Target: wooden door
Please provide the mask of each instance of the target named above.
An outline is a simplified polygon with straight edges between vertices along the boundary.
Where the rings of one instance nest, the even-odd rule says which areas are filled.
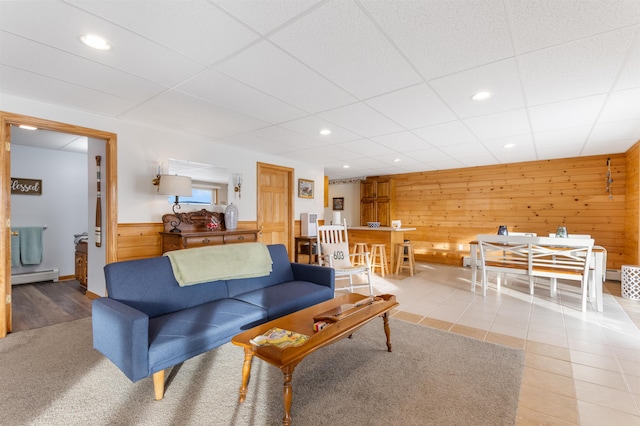
[[[261,241],[266,244],[284,244],[287,248],[290,258],[293,252],[293,194],[294,190],[293,179],[294,169],[263,163],[257,163],[257,224],[261,234]]]

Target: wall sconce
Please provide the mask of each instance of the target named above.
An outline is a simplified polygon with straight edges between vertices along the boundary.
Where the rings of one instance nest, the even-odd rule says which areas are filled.
[[[237,199],[241,199],[242,178],[242,174],[233,174],[233,180],[234,192]]]
[[[169,232],[178,233],[182,231],[178,227],[181,223],[181,219],[179,213],[175,210],[179,210],[181,207],[179,203],[179,196],[192,196],[192,187],[191,178],[187,176],[169,175],[158,175],[157,179],[158,181],[158,193],[161,195],[166,195],[175,196],[175,199],[172,210],[177,219],[177,220],[169,222],[174,227]]]

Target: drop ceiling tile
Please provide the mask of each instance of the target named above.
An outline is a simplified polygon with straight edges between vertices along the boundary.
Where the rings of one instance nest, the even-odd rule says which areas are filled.
[[[268,2],[257,0],[211,0],[212,2],[226,10],[234,16],[262,34],[266,34],[289,21],[317,4],[321,0],[269,0]]]
[[[495,162],[495,158],[493,158],[489,152],[482,143],[478,142],[471,142],[463,144],[446,146],[438,148],[451,157],[462,161],[466,159],[477,157],[481,158],[484,157],[491,157]]]
[[[355,102],[355,98],[331,82],[268,41],[263,41],[241,52],[218,65],[216,69],[230,76],[301,109],[311,113],[316,113]]]
[[[640,118],[640,88],[636,88],[634,89],[619,91],[611,93],[605,104],[604,108],[601,113],[598,119],[599,123]]]
[[[299,118],[307,115],[305,112],[270,96],[216,71],[206,70],[180,86],[178,90],[191,96],[200,98],[228,109],[274,124]]]
[[[580,39],[636,24],[640,15],[640,3],[635,0],[608,0],[572,2],[568,1],[545,1],[514,0],[504,3],[509,13],[515,44],[519,53],[532,51]]]
[[[491,139],[529,133],[530,131],[529,123],[526,111],[523,109],[519,109],[480,117],[470,118],[463,121],[478,138],[483,139]]]
[[[545,160],[561,158],[568,158],[575,157],[579,156],[582,151],[584,145],[576,144],[562,144],[562,145],[538,147],[536,150],[539,160]]]
[[[291,147],[286,145],[264,139],[251,134],[243,134],[217,140],[216,143],[220,143],[235,147],[265,154],[284,155],[291,151]]]
[[[518,68],[515,59],[509,59],[500,61],[429,81],[429,83],[459,118],[466,118],[521,108],[525,106]],[[492,98],[480,101],[475,101],[470,98],[475,94],[484,91],[492,92]]]
[[[419,161],[410,156],[410,152],[408,155],[402,154],[396,152],[396,153],[377,156],[375,158],[393,167],[400,167],[412,165],[419,163]]]
[[[289,146],[298,150],[301,149],[323,147],[329,146],[328,142],[313,138],[308,137],[279,126],[271,126],[251,132],[251,134],[261,138]]]
[[[616,153],[624,153],[635,144],[639,140],[636,138],[630,138],[626,139],[617,139],[612,141],[605,144],[593,143],[589,142],[583,147],[582,155],[588,156],[595,155],[602,155]]]
[[[375,156],[389,154],[394,151],[383,145],[368,139],[360,139],[353,141],[345,142],[337,144],[337,146],[353,151],[362,155],[371,156]]]
[[[325,3],[300,19],[272,35],[269,39],[350,93],[361,99],[367,98],[409,86],[420,82],[420,77],[387,39],[354,2],[336,1]]]
[[[0,16],[0,28],[17,35],[114,68],[163,85],[172,86],[204,69],[202,65],[184,56],[143,37],[137,35],[119,26],[65,3],[48,1],[37,2],[2,2],[2,12]],[[79,35],[88,32],[95,33],[107,38],[113,45],[113,49],[107,52],[94,50],[82,44],[79,40]],[[29,19],[12,19],[16,16],[29,16]]]
[[[528,134],[518,135],[500,138],[484,140],[483,143],[486,148],[499,163],[503,164],[511,162],[533,161],[537,159],[535,148],[532,135]],[[508,147],[504,146],[509,144],[514,146]]]
[[[534,161],[538,159],[537,154],[533,149],[528,150],[516,151],[507,151],[493,154],[493,157],[501,164],[515,163],[522,162]]]
[[[301,134],[311,138],[315,138],[328,143],[335,143],[358,139],[361,137],[337,125],[317,116],[308,116],[285,123],[280,124],[280,126],[287,129]],[[331,130],[331,134],[326,136],[320,135],[319,132],[323,129]]]
[[[594,127],[588,139],[589,144],[600,143],[610,143],[621,140],[635,139],[636,143],[638,140],[637,135],[640,134],[640,119],[630,119],[632,120],[610,121],[612,122],[597,123]]]
[[[457,1],[424,2],[420,1],[364,1],[364,6],[427,80],[509,57],[514,55],[504,3],[500,0],[461,0]]]
[[[487,154],[483,155],[480,155],[473,157],[460,158],[459,160],[464,167],[478,167],[483,166],[492,165],[496,164],[496,159],[494,156]]]
[[[404,129],[383,115],[379,113],[364,103],[357,103],[321,113],[317,115],[356,134],[366,137],[372,137],[402,131]]]
[[[438,170],[437,169],[437,168],[431,165],[430,165],[423,163],[417,163],[412,165],[400,166],[399,169],[403,171],[400,173],[415,173]]]
[[[438,97],[434,91],[422,82],[421,84],[398,90],[394,92],[372,98],[366,101],[368,105],[385,115],[407,129],[412,129],[455,120],[457,118],[442,100]]]
[[[564,101],[531,107],[529,109],[529,114],[533,131],[544,131],[581,126],[591,124],[595,121],[603,107],[606,95],[598,95]]]
[[[40,101],[57,104],[108,116],[116,116],[134,106],[134,102],[91,89],[79,86],[29,72],[22,71],[4,66],[0,66],[0,94],[12,94],[25,98],[34,99]]]
[[[587,125],[571,128],[565,128],[546,131],[536,132],[534,134],[535,147],[536,152],[552,150],[555,146],[559,148],[564,146],[583,147],[592,129],[592,125]]]
[[[527,151],[531,152],[534,151],[534,142],[531,134],[524,134],[520,135],[515,135],[502,138],[488,139],[483,140],[483,145],[493,154],[497,156],[499,153],[508,152],[522,152]],[[505,148],[505,145],[512,145],[511,147]]]
[[[454,121],[452,122],[436,125],[413,130],[413,133],[427,141],[432,145],[437,147],[451,145],[460,144],[477,140],[476,136],[460,121]]]
[[[129,111],[120,117],[124,119],[136,120],[152,124],[162,123],[162,127],[178,128],[185,129],[198,135],[205,136],[214,140],[252,131],[269,125],[268,123],[225,109],[220,106],[174,91],[165,93]]]
[[[259,35],[205,0],[190,0],[188,4],[178,1],[131,1],[123,8],[119,1],[69,0],[69,2],[83,9],[112,22],[146,38],[153,40],[170,49],[193,59],[203,64],[209,65],[231,54],[235,51],[258,39]]]
[[[5,32],[0,32],[0,63],[16,68],[82,87],[118,97],[134,101],[143,101],[164,91],[166,87],[156,84],[90,60],[55,49],[45,45]],[[31,52],[27,55],[23,52]]]
[[[373,169],[377,169],[387,167],[389,167],[389,165],[383,161],[382,161],[377,158],[371,157],[363,157],[349,160],[349,164],[352,168],[357,167]]]
[[[419,150],[433,147],[429,143],[412,133],[407,131],[396,133],[370,138],[373,140],[387,147],[399,152]]]
[[[621,90],[640,87],[640,37],[636,37],[636,38],[632,45],[630,46],[628,55],[625,63],[617,79],[614,90]]]
[[[461,163],[456,159],[454,159],[449,155],[443,151],[439,148],[431,148],[423,150],[413,151],[410,153],[411,157],[418,161],[430,164],[436,164],[439,162],[441,162],[448,165],[453,159],[457,165],[456,167],[460,167]]]
[[[623,64],[630,46],[637,31],[633,29],[625,29],[526,54],[521,56],[521,68],[528,105],[536,105],[597,94],[607,92],[613,85],[618,72]]]

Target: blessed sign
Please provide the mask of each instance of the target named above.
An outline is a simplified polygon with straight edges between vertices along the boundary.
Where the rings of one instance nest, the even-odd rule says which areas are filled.
[[[34,179],[11,178],[11,194],[34,195],[42,195],[42,181]]]

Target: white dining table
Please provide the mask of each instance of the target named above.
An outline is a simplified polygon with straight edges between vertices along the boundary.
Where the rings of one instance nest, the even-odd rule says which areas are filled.
[[[592,257],[594,268],[594,273],[590,274],[588,282],[589,292],[589,299],[592,303],[595,299],[595,306],[598,312],[603,312],[603,283],[606,278],[606,270],[607,252],[605,248],[601,246],[593,246],[592,253]],[[477,282],[478,256],[478,245],[477,241],[470,241],[470,248],[471,286],[471,291],[474,292]]]

